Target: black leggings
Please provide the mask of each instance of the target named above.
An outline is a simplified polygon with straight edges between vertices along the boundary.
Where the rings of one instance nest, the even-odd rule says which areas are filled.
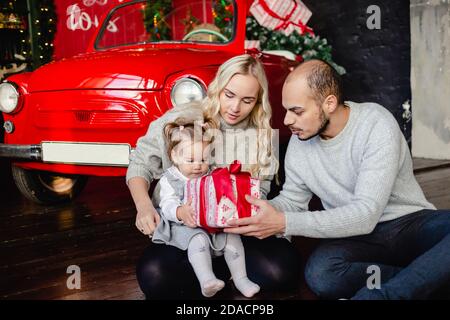
[[[137,264],[137,277],[139,284],[147,299],[160,299],[201,298],[201,292],[199,284],[194,272],[188,260],[187,252],[172,246],[151,244],[144,252]],[[287,292],[298,289],[300,281],[300,257],[296,249],[287,239],[271,237],[262,240],[252,237],[243,237],[242,241],[245,249],[247,273],[249,278],[260,286],[262,292]],[[219,279],[226,280],[231,277],[223,257],[224,256],[213,258],[213,268],[216,275]]]

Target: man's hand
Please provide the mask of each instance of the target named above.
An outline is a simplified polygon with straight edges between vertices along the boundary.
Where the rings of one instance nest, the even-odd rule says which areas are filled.
[[[191,206],[192,200],[190,199],[187,203],[177,208],[176,213],[177,219],[180,220],[186,225],[192,228],[194,228],[197,226],[194,218],[195,216],[195,212],[193,208]]]
[[[225,232],[257,237],[259,239],[263,239],[273,235],[285,233],[285,215],[270,205],[268,201],[259,199],[246,195],[246,200],[250,203],[259,207],[259,213],[254,216],[246,218],[236,219],[228,221],[230,227],[224,229]]]

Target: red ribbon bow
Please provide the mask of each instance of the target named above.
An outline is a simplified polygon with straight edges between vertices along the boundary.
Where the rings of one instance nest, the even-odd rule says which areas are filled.
[[[270,8],[266,2],[265,0],[259,0],[259,3],[268,14],[274,18],[276,18],[282,21],[278,26],[276,26],[274,30],[285,29],[291,24],[300,28],[302,35],[306,32],[314,36],[314,33],[312,29],[304,24],[299,20],[298,22],[295,22],[291,20],[290,19],[292,15],[295,11],[297,9],[298,3],[294,0],[294,6],[290,13],[285,17],[280,16],[272,10]]]
[[[231,200],[235,205],[238,211],[238,214],[240,218],[251,216],[251,204],[245,199],[245,195],[250,193],[250,173],[241,171],[241,165],[239,161],[235,161],[231,164],[229,169],[225,167],[216,169],[211,173],[211,176],[214,184],[217,204],[217,206],[224,195]],[[201,178],[200,185],[200,225],[209,232],[214,233],[222,230],[223,229],[209,227],[207,223],[207,212],[205,204],[205,181],[207,177],[206,176]],[[231,174],[235,175],[237,196],[235,198],[231,180]]]

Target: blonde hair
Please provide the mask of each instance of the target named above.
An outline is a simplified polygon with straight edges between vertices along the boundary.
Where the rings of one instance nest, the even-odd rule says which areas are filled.
[[[278,169],[279,164],[274,153],[272,144],[273,130],[270,123],[272,112],[269,100],[268,91],[268,81],[262,63],[257,59],[248,54],[244,54],[232,58],[223,63],[219,68],[215,77],[208,87],[206,98],[202,101],[204,111],[207,116],[215,121],[217,126],[220,127],[220,103],[219,96],[234,75],[238,74],[245,75],[251,75],[255,77],[259,83],[260,89],[258,93],[257,101],[249,116],[249,126],[253,127],[257,129],[257,164],[250,169],[253,176],[260,176],[263,170],[267,170],[272,167],[271,172],[276,173]]]
[[[205,116],[202,123],[197,123],[197,121],[190,120],[181,117],[176,119],[172,122],[166,124],[163,130],[167,145],[167,153],[170,160],[173,161],[172,156],[172,151],[183,141],[190,140],[193,142],[200,138],[204,142],[208,142],[210,145],[213,141],[213,136],[207,134],[209,129],[213,129],[217,128],[215,122],[211,119]],[[195,132],[198,130],[200,132]]]

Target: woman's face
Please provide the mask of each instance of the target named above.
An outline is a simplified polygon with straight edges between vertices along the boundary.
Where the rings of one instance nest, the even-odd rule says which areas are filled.
[[[227,124],[233,125],[237,124],[246,118],[252,111],[258,99],[258,93],[260,89],[260,86],[257,79],[252,75],[235,74],[231,79],[219,95],[220,107],[220,114]]]

